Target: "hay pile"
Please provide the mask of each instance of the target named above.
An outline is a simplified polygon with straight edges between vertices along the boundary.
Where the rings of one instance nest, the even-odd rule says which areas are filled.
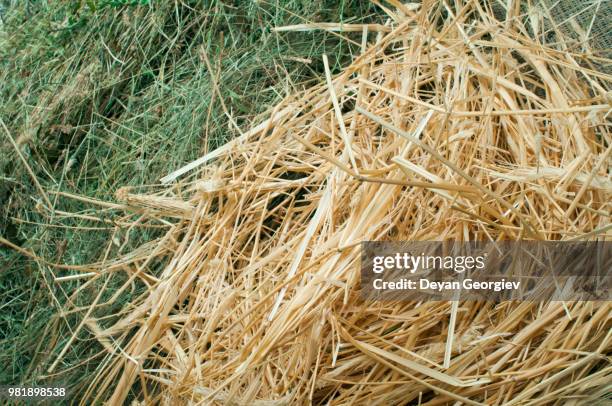
[[[443,1],[408,7],[394,1],[389,24],[370,36],[364,27],[361,55],[339,75],[332,77],[325,57],[326,82],[284,100],[264,122],[228,144],[163,179],[168,186],[145,194],[124,188],[117,194],[128,210],[170,225],[164,237],[120,258],[93,265],[95,275],[123,272],[129,277],[122,290],[136,283],[148,286],[146,293],[130,304],[111,326],[90,316],[83,323],[108,352],[89,388],[83,392],[83,404],[95,399],[117,404],[135,398],[143,402],[260,405],[307,404],[538,404],[579,404],[606,396],[611,370],[610,302],[542,303],[366,303],[359,299],[359,243],[364,240],[405,240],[610,239],[611,159],[609,75],[591,69],[590,57],[566,48],[560,33],[542,33],[546,16],[534,8],[527,17],[509,9],[507,21],[496,21],[491,10],[476,1],[447,6]]]

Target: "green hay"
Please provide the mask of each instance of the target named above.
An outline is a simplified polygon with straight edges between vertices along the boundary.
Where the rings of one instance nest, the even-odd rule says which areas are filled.
[[[58,190],[112,202],[119,186],[138,186],[156,183],[160,177],[201,155],[205,148],[215,148],[237,135],[213,90],[212,78],[217,78],[224,104],[239,127],[245,129],[280,98],[321,78],[323,71],[321,55],[327,53],[336,72],[359,48],[336,34],[322,32],[274,33],[272,27],[309,22],[380,22],[380,12],[369,2],[293,0],[282,2],[249,1],[219,2],[95,1],[70,2],[0,1],[0,115],[54,206],[55,214],[41,207],[42,198],[4,133],[0,137],[0,236],[52,262],[79,264],[101,260],[108,248],[109,258],[157,237],[159,228],[136,228],[129,231],[113,225],[118,219],[114,210],[92,210],[92,206],[52,194]],[[70,274],[27,258],[0,244],[0,384],[67,384],[75,394],[103,359],[103,348],[84,327],[52,375],[46,372],[85,315],[83,310],[64,315],[58,312],[82,281],[55,283],[52,278]],[[144,287],[136,285],[111,305],[95,309],[94,317],[117,313]],[[100,286],[93,285],[76,295],[73,308],[90,303]],[[63,214],[58,211],[98,217],[100,222]],[[109,281],[110,292],[122,283],[116,276]],[[208,72],[202,53],[207,56],[215,72]],[[105,246],[114,232],[117,245]],[[349,35],[358,42],[360,32]]]

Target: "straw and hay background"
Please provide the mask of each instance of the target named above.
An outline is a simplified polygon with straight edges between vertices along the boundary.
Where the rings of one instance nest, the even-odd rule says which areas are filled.
[[[364,240],[609,240],[611,191],[610,78],[606,53],[593,48],[594,17],[586,28],[568,30],[545,4],[514,1],[504,3],[472,1],[405,3],[390,1],[374,4],[386,13],[383,20],[367,24],[308,23],[275,28],[288,32],[333,31],[355,46],[351,63],[334,75],[328,55],[321,54],[321,81],[290,93],[250,126],[242,128],[224,103],[220,108],[236,138],[161,177],[157,185],[116,187],[116,201],[104,201],[64,191],[44,189],[30,167],[39,210],[55,217],[54,201],[75,200],[97,208],[96,220],[113,222],[115,229],[97,259],[86,264],[45,258],[4,238],[3,243],[48,270],[50,284],[73,287],[62,291],[61,318],[79,318],[38,364],[35,376],[61,379],[64,362],[84,336],[96,350],[81,359],[91,370],[73,390],[75,400],[86,405],[92,402],[162,404],[473,404],[579,404],[607,402],[610,380],[611,323],[609,302],[536,303],[368,302],[359,298],[359,243]],[[131,232],[142,227],[158,230],[148,241],[127,248]],[[202,47],[196,57],[208,71],[215,72],[214,63]],[[223,100],[218,82],[212,81],[212,95]],[[594,12],[608,6],[595,2],[590,6]],[[11,138],[11,147],[20,152],[20,143]]]

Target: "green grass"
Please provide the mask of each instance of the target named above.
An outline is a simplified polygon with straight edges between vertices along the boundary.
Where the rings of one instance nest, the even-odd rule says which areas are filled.
[[[160,177],[201,155],[205,148],[215,148],[237,135],[213,90],[212,79],[216,77],[225,106],[243,130],[286,95],[320,80],[323,70],[321,55],[327,53],[335,71],[350,61],[357,48],[339,36],[325,32],[273,33],[271,27],[308,22],[380,22],[381,11],[368,2],[295,0],[281,1],[122,1],[92,0],[65,2],[27,1],[0,1],[0,116],[53,204],[54,214],[41,206],[41,195],[9,142],[8,135],[0,128],[0,236],[52,262],[82,264],[100,260],[108,248],[109,258],[155,238],[159,230],[146,228],[129,231],[113,225],[119,214],[54,195],[55,190],[111,201],[118,187],[155,184]],[[53,276],[70,274],[21,255],[0,244],[0,384],[67,384],[77,396],[103,358],[102,347],[82,328],[53,375],[46,372],[85,315],[79,308],[90,303],[100,287],[94,283],[68,299],[83,282],[54,283]],[[95,309],[95,318],[119,312],[142,287],[135,286],[112,304]],[[58,312],[71,300],[76,310],[63,316]],[[61,212],[96,216],[104,221],[91,221]],[[122,276],[113,276],[108,282],[110,287],[120,286]],[[213,71],[207,70],[204,55],[209,59]],[[120,243],[108,245],[113,238]],[[359,41],[359,32],[351,37]]]

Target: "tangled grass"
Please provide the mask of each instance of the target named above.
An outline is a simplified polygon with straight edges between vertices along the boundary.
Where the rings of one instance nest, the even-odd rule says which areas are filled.
[[[8,130],[0,129],[0,236],[7,241],[52,262],[83,263],[124,252],[155,237],[160,231],[154,227],[120,228],[124,224],[113,208],[94,210],[82,201],[60,198],[59,192],[110,201],[118,186],[139,186],[157,182],[160,176],[234,137],[280,99],[322,77],[321,53],[333,54],[332,68],[336,71],[350,60],[357,46],[344,35],[326,32],[274,33],[273,27],[317,21],[366,22],[378,18],[374,5],[356,1],[320,2],[292,0],[284,2],[113,1],[73,2],[4,1],[0,10],[0,118]],[[80,334],[62,360],[61,375],[47,374],[46,369],[84,317],[79,299],[72,296],[80,281],[54,283],[54,269],[0,244],[0,384],[33,384],[43,382],[64,382],[74,387],[87,378],[102,348],[86,334]],[[139,291],[135,290],[122,293],[111,311],[117,311]],[[64,315],[58,310],[74,299],[74,311]],[[27,165],[17,158],[12,141],[19,147]],[[85,288],[94,296],[100,286],[94,284]],[[30,168],[41,188],[37,187],[26,167]],[[109,248],[104,244],[110,237],[115,243]]]

